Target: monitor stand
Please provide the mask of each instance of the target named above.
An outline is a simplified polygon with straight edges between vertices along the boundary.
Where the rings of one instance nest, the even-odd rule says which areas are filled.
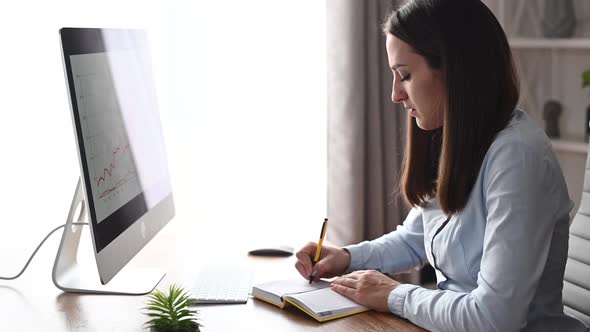
[[[73,224],[85,222],[86,208],[80,177],[79,178],[59,247],[53,268],[52,278],[56,287],[66,292],[100,294],[141,295],[150,293],[163,278],[166,274],[160,270],[145,268],[123,269],[109,282],[104,286],[100,281],[96,264],[79,264],[77,260],[78,247],[83,225]],[[73,221],[77,206],[81,206],[77,221]],[[91,253],[90,249],[86,252]]]

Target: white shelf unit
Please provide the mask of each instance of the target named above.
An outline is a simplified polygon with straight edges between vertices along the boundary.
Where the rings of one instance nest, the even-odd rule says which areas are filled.
[[[542,38],[510,38],[509,41],[510,46],[515,50],[561,50],[590,50],[590,38],[570,38],[564,39],[558,38],[554,39]],[[581,140],[573,139],[551,139],[553,147],[556,151],[583,154],[587,154],[588,150],[588,143]],[[526,86],[530,84],[529,79],[531,78],[524,77],[524,85]],[[556,68],[551,68],[552,72],[556,72]],[[555,66],[552,62],[552,67],[556,67]],[[552,58],[554,59],[555,55],[553,54]]]
[[[555,151],[569,152],[574,153],[583,154],[587,154],[588,150],[588,143],[573,140],[559,139],[551,139],[551,142]]]
[[[512,48],[519,49],[571,49],[590,50],[590,38],[558,38],[554,39],[538,38],[510,38],[509,42]]]
[[[541,23],[543,15],[543,2],[536,0],[522,0],[514,2],[510,0],[496,0],[497,16],[509,36],[509,43],[512,49],[518,52],[527,51],[532,52],[539,51],[535,56],[519,60],[527,62],[530,72],[521,72],[521,92],[536,112],[542,108],[542,101],[548,98],[546,92],[538,89],[536,82],[542,78],[539,73],[545,71],[549,71],[551,77],[560,77],[559,59],[562,52],[579,51],[590,51],[590,38],[542,38],[542,28]],[[565,135],[566,138],[558,139],[551,139],[552,144],[555,151],[582,154],[588,154],[588,145],[581,137]],[[540,62],[540,57],[549,57],[551,64],[547,67],[543,67]],[[554,79],[550,90],[554,92],[559,91],[560,87],[558,80]],[[534,37],[522,37],[523,28],[529,31],[523,33]]]

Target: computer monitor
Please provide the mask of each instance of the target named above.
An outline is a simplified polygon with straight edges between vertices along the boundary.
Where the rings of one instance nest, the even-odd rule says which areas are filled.
[[[146,32],[141,30],[80,28],[62,28],[60,32],[64,66],[81,173],[54,267],[53,278],[57,287],[70,292],[141,294],[149,293],[163,277],[163,272],[156,270],[126,270],[116,275],[174,216],[174,206],[167,162],[157,104]],[[81,226],[74,220],[74,211],[79,205],[81,210],[79,222],[87,212],[96,263],[94,270],[77,263],[76,256]]]

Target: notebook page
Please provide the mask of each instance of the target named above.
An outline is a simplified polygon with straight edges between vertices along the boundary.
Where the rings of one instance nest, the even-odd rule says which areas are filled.
[[[313,292],[309,292],[291,295],[288,297],[298,301],[302,305],[307,308],[317,316],[320,317],[324,317],[331,316],[343,313],[356,311],[364,309],[365,307],[360,305],[328,288],[324,288]]]
[[[268,293],[274,294],[280,297],[287,294],[295,294],[299,293],[312,291],[324,288],[329,287],[329,283],[324,281],[316,282],[310,284],[307,280],[300,278],[301,279],[286,280],[282,280],[269,282],[257,285],[255,287]]]

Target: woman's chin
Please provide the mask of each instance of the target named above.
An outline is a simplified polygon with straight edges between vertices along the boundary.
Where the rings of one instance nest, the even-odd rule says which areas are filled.
[[[426,131],[434,130],[440,128],[440,126],[436,126],[431,123],[426,122],[428,121],[423,121],[418,117],[416,117],[416,123],[419,128]]]
[[[423,130],[434,130],[439,128],[443,126],[441,125],[443,124],[433,123],[433,121],[425,121],[419,117],[416,116],[416,125],[418,125],[418,129],[419,128]]]

